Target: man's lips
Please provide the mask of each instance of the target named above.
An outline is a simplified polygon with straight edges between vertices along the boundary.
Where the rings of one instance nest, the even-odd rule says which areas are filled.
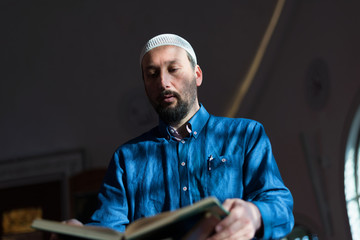
[[[164,102],[173,102],[174,101],[176,97],[173,95],[166,95],[164,96],[160,99]]]
[[[176,93],[167,92],[163,92],[165,93],[160,94],[159,99],[160,102],[170,103],[174,101],[175,101],[175,100],[177,97]]]

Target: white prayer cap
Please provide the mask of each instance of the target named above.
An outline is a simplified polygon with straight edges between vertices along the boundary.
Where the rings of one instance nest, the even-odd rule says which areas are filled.
[[[177,35],[173,34],[162,34],[154,37],[147,42],[143,48],[140,55],[140,65],[145,54],[151,50],[157,47],[168,45],[170,45],[180,47],[187,51],[187,52],[191,57],[195,64],[196,66],[197,62],[197,59],[194,51],[190,43],[183,38]]]

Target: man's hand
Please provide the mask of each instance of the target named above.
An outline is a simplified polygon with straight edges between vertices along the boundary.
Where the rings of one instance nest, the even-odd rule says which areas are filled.
[[[62,223],[70,225],[81,226],[83,225],[83,223],[76,219],[71,219],[67,220],[62,222]],[[50,237],[50,240],[61,240],[61,239],[58,234],[52,233]]]
[[[223,204],[224,208],[230,212],[230,214],[218,224],[216,225],[215,230],[215,234],[211,236],[208,240],[246,240],[251,239],[255,236],[256,232],[260,229],[262,225],[262,221],[260,212],[258,208],[253,203],[249,202],[239,199],[227,199]]]

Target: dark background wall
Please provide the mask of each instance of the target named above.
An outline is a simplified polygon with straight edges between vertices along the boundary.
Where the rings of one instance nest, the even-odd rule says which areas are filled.
[[[183,1],[179,2],[159,1],[79,1],[48,1],[2,0],[0,6],[0,162],[81,148],[85,152],[84,169],[107,166],[111,155],[117,146],[155,125],[158,121],[144,94],[139,66],[139,53],[145,41],[156,34],[167,32],[179,34],[191,42],[198,56],[199,63],[204,73],[204,81],[199,91],[200,99],[208,111],[216,115],[225,115],[258,47],[277,1]],[[359,35],[360,18],[358,1],[287,1],[258,73],[236,116],[251,118],[262,122],[272,142],[274,153],[284,180],[293,193],[295,204],[294,211],[297,221],[307,226],[325,239],[349,239],[350,235],[345,204],[343,179],[345,146],[351,119],[360,101]]]

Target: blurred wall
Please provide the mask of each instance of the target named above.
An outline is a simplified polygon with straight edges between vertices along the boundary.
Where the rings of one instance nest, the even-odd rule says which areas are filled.
[[[0,4],[0,23],[1,29],[0,52],[0,162],[81,148],[85,153],[84,169],[107,166],[113,152],[120,144],[157,124],[157,117],[148,103],[143,89],[139,64],[139,53],[145,41],[159,33],[170,32],[179,34],[191,42],[198,56],[199,63],[204,73],[204,81],[199,90],[200,100],[210,112],[216,115],[224,115],[231,104],[236,91],[249,67],[271,17],[277,1],[183,1],[179,2],[159,1],[79,1],[47,1],[3,0]],[[236,115],[254,119],[263,123],[272,142],[274,153],[284,180],[293,193],[295,203],[294,212],[297,221],[305,225],[324,239],[350,239],[343,189],[344,151],[351,119],[360,101],[359,35],[360,17],[357,11],[360,6],[359,1],[287,1],[258,73]]]

